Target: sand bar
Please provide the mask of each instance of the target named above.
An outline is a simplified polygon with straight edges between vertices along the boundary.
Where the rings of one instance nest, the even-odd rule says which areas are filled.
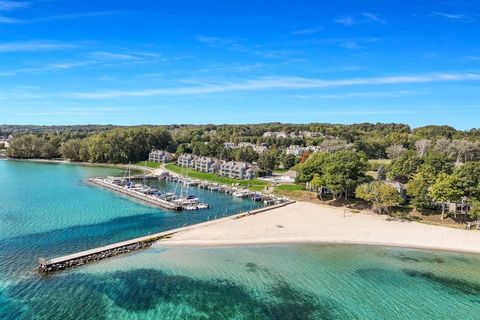
[[[326,243],[340,243],[393,246],[426,249],[431,249],[464,252],[480,253],[480,231],[472,230],[464,230],[405,221],[392,221],[386,216],[364,213],[357,213],[347,212],[344,217],[344,209],[303,202],[298,202],[287,206],[236,220],[225,220],[212,225],[194,227],[174,235],[169,239],[161,241],[158,245],[205,246],[221,246],[238,245],[315,242]]]

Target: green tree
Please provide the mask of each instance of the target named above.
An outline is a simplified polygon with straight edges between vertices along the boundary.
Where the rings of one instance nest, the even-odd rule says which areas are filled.
[[[432,198],[430,197],[429,190],[431,186],[435,183],[435,175],[432,171],[430,167],[425,167],[420,170],[409,182],[407,186],[407,194],[412,198],[412,202],[416,208],[431,208],[432,204]]]
[[[329,155],[324,161],[322,179],[324,182],[325,186],[332,190],[335,200],[337,196],[343,194],[346,200],[348,198],[349,194],[354,191],[357,186],[368,179],[365,174],[368,167],[368,163],[367,159],[363,153],[351,151],[339,151]]]
[[[323,186],[321,177],[317,174],[314,174],[314,176],[310,182],[310,187],[311,189],[319,194],[321,200],[323,201],[322,196],[323,193],[322,190],[320,190]]]
[[[81,161],[82,154],[81,156],[81,154],[84,143],[79,139],[71,139],[62,144],[60,151],[62,155],[63,158],[72,160],[73,161]]]
[[[296,158],[294,155],[290,154],[288,155],[284,155],[282,158],[282,164],[285,169],[289,169],[293,167],[296,163]]]
[[[275,168],[276,157],[274,153],[270,152],[263,152],[259,157],[257,161],[257,162],[259,169],[266,172],[271,171]]]
[[[437,178],[435,182],[430,189],[429,192],[430,197],[435,201],[441,203],[442,207],[442,214],[441,219],[444,220],[445,205],[449,202],[457,201],[464,195],[460,187],[461,183],[458,177],[444,173],[440,173]]]
[[[322,176],[324,164],[329,155],[326,153],[316,152],[318,153],[311,154],[304,162],[297,165],[298,176],[297,179],[300,182],[308,182],[312,180],[315,174]]]
[[[462,190],[464,190],[465,194],[468,198],[474,197],[476,198],[480,198],[480,162],[468,162],[456,168],[454,175],[459,178],[461,185]]]
[[[409,150],[392,163],[392,165],[390,166],[388,175],[390,179],[394,179],[397,176],[401,175],[405,175],[411,178],[418,170],[423,161],[418,157],[416,152],[412,150]]]
[[[475,199],[476,200],[471,201],[470,205],[469,216],[473,219],[477,221],[477,229],[480,225],[480,201]]]
[[[381,164],[378,169],[377,172],[377,179],[383,181],[385,181],[387,176],[385,166],[382,164]]]
[[[39,158],[41,155],[41,149],[45,141],[36,135],[31,134],[27,134],[18,137],[14,139],[11,143],[10,147],[7,150],[8,157],[25,159],[35,158]]]
[[[360,184],[356,189],[356,197],[362,199],[371,203],[373,211],[380,214],[389,212],[390,208],[403,202],[403,200],[398,191],[392,186],[387,184],[382,181],[373,181],[375,182]]]
[[[443,152],[440,152],[432,150],[428,151],[423,160],[423,164],[420,166],[419,170],[425,167],[429,167],[429,169],[436,175],[442,172],[449,174],[453,173],[452,172],[454,167],[454,163],[451,158],[449,158],[447,154]]]

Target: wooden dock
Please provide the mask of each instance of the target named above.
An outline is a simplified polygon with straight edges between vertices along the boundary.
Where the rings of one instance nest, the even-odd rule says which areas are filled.
[[[218,223],[226,220],[237,219],[282,207],[293,203],[296,201],[289,201],[284,203],[266,207],[238,214],[193,225],[170,230],[142,237],[92,249],[48,260],[43,258],[39,258],[39,271],[42,273],[51,273],[99,261],[111,257],[131,252],[149,247],[156,242],[162,239],[168,238],[177,233],[191,229]]]

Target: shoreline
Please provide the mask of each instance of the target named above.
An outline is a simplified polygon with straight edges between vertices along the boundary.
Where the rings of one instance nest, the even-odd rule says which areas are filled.
[[[20,162],[32,162],[36,163],[55,164],[77,165],[81,166],[92,167],[117,168],[122,169],[128,169],[128,168],[139,171],[147,173],[154,173],[155,169],[147,167],[143,167],[135,165],[121,164],[98,163],[84,162],[76,162],[68,160],[52,159],[21,159],[5,158],[1,160]]]
[[[475,254],[480,254],[480,232],[473,230],[462,230],[413,222],[389,220],[387,216],[374,215],[363,212],[354,214],[350,212],[344,217],[342,208],[332,208],[304,202],[298,202],[287,207],[274,209],[259,215],[251,215],[239,220],[223,221],[213,226],[198,226],[175,234],[170,238],[157,242],[154,246],[167,247],[216,247],[315,244],[359,245],[393,247],[411,249],[453,252]]]
[[[261,247],[284,246],[309,245],[330,245],[361,246],[393,248],[427,251],[457,253],[465,254],[480,255],[480,248],[478,251],[472,250],[453,249],[449,248],[432,246],[410,245],[405,245],[392,243],[353,241],[313,240],[292,240],[278,239],[278,241],[250,241],[236,242],[232,241],[219,243],[220,242],[208,241],[178,241],[167,239],[169,240],[158,240],[152,247],[177,248],[224,248],[247,247]]]

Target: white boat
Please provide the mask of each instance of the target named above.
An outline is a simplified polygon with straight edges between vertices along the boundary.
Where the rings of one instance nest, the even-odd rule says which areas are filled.
[[[205,203],[201,203],[197,205],[198,209],[208,209],[209,207],[209,205]]]
[[[189,205],[183,208],[186,210],[189,211],[197,210],[198,208],[198,206],[193,205]]]
[[[243,191],[237,191],[233,193],[232,196],[238,198],[244,198],[248,196],[248,193]]]

